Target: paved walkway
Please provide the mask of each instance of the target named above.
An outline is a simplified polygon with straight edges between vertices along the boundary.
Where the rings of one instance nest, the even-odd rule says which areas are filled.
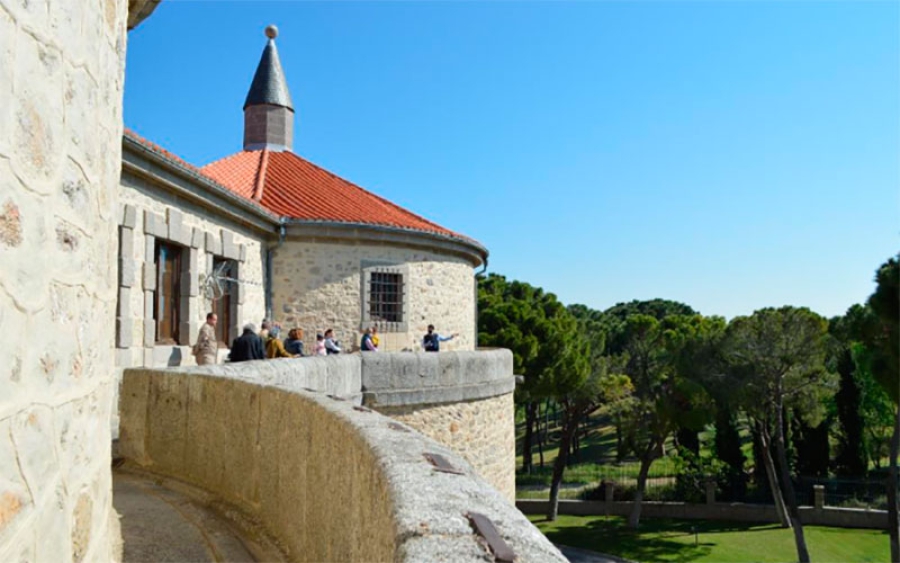
[[[226,522],[196,501],[137,476],[114,471],[114,491],[113,504],[121,516],[121,525],[124,542],[124,563],[147,563],[222,562],[247,563],[256,561],[240,539]]]
[[[600,553],[566,546],[557,544],[557,546],[566,558],[572,563],[632,563],[627,560],[612,556]]]
[[[230,525],[196,500],[161,486],[146,478],[116,471],[113,475],[113,504],[120,515],[124,547],[124,563],[210,563],[214,562],[253,563],[257,561]],[[563,554],[573,563],[628,563],[621,559],[590,551],[558,545]]]

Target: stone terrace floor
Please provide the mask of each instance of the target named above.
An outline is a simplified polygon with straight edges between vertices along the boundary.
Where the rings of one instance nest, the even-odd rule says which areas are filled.
[[[120,515],[124,547],[124,563],[228,562],[243,563],[256,561],[248,548],[231,526],[223,519],[195,500],[159,485],[145,478],[121,472],[114,472],[114,506]]]

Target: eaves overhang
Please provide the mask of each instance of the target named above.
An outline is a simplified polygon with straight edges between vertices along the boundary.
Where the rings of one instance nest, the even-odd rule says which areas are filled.
[[[128,5],[128,15],[127,26],[128,30],[131,30],[144,20],[151,15],[161,1],[162,0],[129,0]]]
[[[280,218],[259,205],[236,194],[190,167],[162,154],[126,135],[123,139],[122,166],[122,176],[124,180],[128,174],[141,178],[179,198],[189,201],[206,209],[214,215],[226,218],[270,236],[274,236],[280,224]]]
[[[328,240],[340,242],[360,242],[419,248],[447,253],[467,259],[475,268],[485,264],[489,255],[488,250],[483,245],[471,239],[421,230],[393,226],[364,223],[284,218],[287,239],[317,240]]]

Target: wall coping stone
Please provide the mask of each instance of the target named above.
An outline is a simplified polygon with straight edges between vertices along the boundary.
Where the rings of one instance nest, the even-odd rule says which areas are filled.
[[[405,406],[416,404],[436,404],[484,399],[513,392],[515,387],[512,352],[503,349],[468,351],[450,351],[435,353],[419,352],[361,353],[362,373],[362,390],[366,404],[376,405],[380,407]]]
[[[291,390],[324,393],[341,397],[357,405],[362,403],[360,368],[359,358],[352,355],[334,355],[323,357],[286,358],[272,360],[260,360],[245,362],[197,366],[180,366],[168,368],[154,368],[155,371],[230,378],[261,385],[275,385]]]
[[[253,382],[285,384],[294,389],[304,389],[338,395],[359,404],[376,407],[389,407],[429,405],[479,400],[514,392],[516,381],[512,373],[512,353],[504,348],[472,351],[360,353],[236,363],[230,363],[201,366],[179,366],[161,369],[187,373],[226,376]],[[255,365],[253,371],[240,367],[248,364]],[[162,347],[163,352],[168,354],[173,347]]]

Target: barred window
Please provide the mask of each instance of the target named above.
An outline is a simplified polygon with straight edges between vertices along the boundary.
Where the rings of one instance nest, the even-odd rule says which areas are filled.
[[[369,283],[369,308],[368,312],[370,321],[399,323],[403,321],[403,274],[396,273],[372,272]]]

